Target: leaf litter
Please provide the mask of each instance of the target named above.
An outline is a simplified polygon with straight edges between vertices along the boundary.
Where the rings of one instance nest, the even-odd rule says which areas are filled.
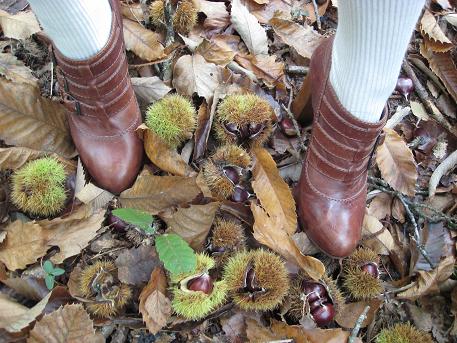
[[[171,36],[163,25],[154,26],[149,19],[149,1],[122,1],[124,32],[133,86],[144,114],[147,106],[174,92],[189,98],[199,110],[195,135],[180,147],[169,147],[144,125],[138,129],[148,157],[134,185],[116,197],[85,180],[87,176],[78,160],[56,87],[49,56],[34,14],[20,1],[8,1],[0,10],[0,181],[0,335],[5,341],[66,342],[77,336],[88,342],[204,341],[225,342],[346,342],[350,336],[357,337],[351,342],[371,342],[382,329],[406,321],[431,334],[438,343],[457,340],[457,276],[455,258],[457,176],[456,167],[455,105],[457,90],[455,2],[432,0],[422,16],[405,60],[402,77],[411,79],[415,89],[406,96],[396,90],[389,100],[389,124],[370,170],[366,213],[361,246],[378,254],[382,293],[373,299],[357,301],[342,287],[346,273],[339,261],[321,255],[298,225],[292,191],[298,179],[304,154],[300,138],[307,147],[311,128],[287,124],[289,106],[308,71],[310,56],[321,40],[335,31],[337,23],[337,1],[318,1],[318,19],[312,1],[250,0],[223,2],[193,0],[199,19],[187,34]],[[233,236],[250,250],[261,248],[280,255],[287,268],[291,284],[287,298],[269,312],[240,311],[228,293],[223,303],[194,322],[175,314],[173,296],[179,287],[209,291],[223,275],[225,257],[234,254],[228,243],[223,251],[215,249],[215,224],[222,220],[243,229],[243,236]],[[213,128],[219,102],[233,93],[254,93],[267,100],[274,110],[273,133],[264,147],[246,147],[254,162],[246,168],[234,168],[228,161],[219,166],[234,188],[232,197],[222,201],[213,197],[202,173],[202,166],[220,145]],[[64,164],[68,177],[65,185],[69,195],[64,209],[54,217],[44,218],[24,213],[10,201],[11,174],[30,161],[50,155]],[[312,323],[302,300],[293,297],[294,285],[304,278],[318,279],[331,278],[344,292],[344,304],[333,322],[321,329]],[[84,277],[94,265],[106,266],[93,274],[99,286],[90,296],[83,292]],[[89,309],[112,305],[117,310],[103,319]],[[256,278],[247,268],[245,287],[255,287]],[[299,318],[291,316],[294,301],[300,303]],[[202,252],[207,255],[210,270],[202,269]],[[360,317],[368,307],[366,319]]]

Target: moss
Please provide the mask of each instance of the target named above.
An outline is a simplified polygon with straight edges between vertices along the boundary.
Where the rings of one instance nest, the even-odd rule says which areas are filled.
[[[190,101],[186,97],[175,94],[166,96],[149,107],[146,113],[146,125],[167,144],[172,147],[177,147],[186,140],[191,138],[196,125],[196,110]]]
[[[397,324],[392,327],[387,329],[383,329],[376,338],[376,343],[434,343],[431,337],[426,331],[419,330],[407,322],[406,324]]]
[[[216,115],[215,130],[216,136],[221,142],[235,144],[240,143],[236,136],[228,133],[223,124],[230,124],[235,125],[240,132],[246,131],[246,127],[250,125],[263,125],[264,127],[261,133],[252,138],[248,139],[248,146],[261,146],[270,137],[272,130],[272,119],[275,115],[273,109],[267,101],[254,94],[236,94],[228,96],[219,104]]]
[[[49,216],[54,215],[62,210],[67,197],[64,185],[66,176],[63,165],[54,158],[46,157],[29,162],[13,174],[12,179],[12,189],[11,198],[14,204],[20,209],[33,215],[44,216]]]
[[[197,10],[192,0],[184,0],[179,3],[173,18],[173,26],[176,32],[183,34],[188,34],[197,22]]]
[[[128,285],[120,283],[117,277],[117,268],[112,261],[99,261],[82,269],[79,280],[79,292],[85,297],[93,301],[86,304],[88,311],[99,317],[110,317],[116,315],[120,310],[126,306],[132,295],[132,291]]]
[[[253,310],[264,311],[271,310],[278,306],[283,300],[289,289],[289,277],[284,263],[278,255],[262,249],[241,252],[230,258],[224,270],[224,275],[223,279],[227,282],[228,289],[236,305],[245,310]],[[255,286],[262,291],[251,292],[245,289],[246,271],[252,267],[255,274]]]
[[[193,291],[181,288],[179,285],[172,287],[173,298],[172,303],[173,310],[179,315],[189,320],[197,320],[203,318],[225,302],[227,294],[227,289],[225,281],[219,281],[214,283],[213,291],[209,294],[206,294],[200,291]]]

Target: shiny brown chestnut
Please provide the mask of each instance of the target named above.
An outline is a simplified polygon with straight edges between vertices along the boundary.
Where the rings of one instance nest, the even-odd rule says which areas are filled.
[[[224,175],[235,185],[236,185],[239,183],[240,179],[239,173],[237,169],[234,167],[230,166],[226,166],[222,168],[223,170]]]
[[[360,267],[362,271],[363,271],[373,276],[374,278],[378,278],[379,276],[379,269],[376,263],[370,262]]]
[[[283,118],[285,119],[281,120],[279,124],[281,129],[286,136],[290,137],[294,137],[297,135],[297,131],[296,131],[293,123],[291,119],[289,118]]]
[[[203,274],[192,279],[187,282],[187,289],[189,290],[196,291],[200,291],[206,294],[211,294],[214,284],[213,286],[213,281],[210,275],[206,273]]]
[[[236,186],[234,190],[234,192],[231,198],[232,201],[239,203],[244,202],[249,198],[250,194],[245,189],[240,186]]]
[[[333,304],[326,302],[328,303],[325,303],[321,304],[312,311],[311,314],[315,322],[318,326],[325,326],[332,322],[336,314],[335,308],[334,308]]]

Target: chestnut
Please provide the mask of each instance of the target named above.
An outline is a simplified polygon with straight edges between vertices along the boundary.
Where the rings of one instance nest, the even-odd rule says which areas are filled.
[[[303,292],[305,295],[308,302],[309,303],[310,303],[328,296],[327,291],[325,287],[321,284],[317,282],[313,282],[305,281],[302,284],[302,288]]]
[[[244,202],[249,198],[250,194],[245,189],[240,186],[236,186],[234,190],[234,192],[231,198],[232,200],[233,201],[239,203]]]
[[[228,166],[224,166],[226,167],[223,167],[223,172],[226,177],[235,185],[237,185],[238,184],[240,179],[238,171],[235,167]]]
[[[377,264],[373,262],[369,262],[361,266],[361,270],[369,274],[375,278],[378,278],[379,276],[379,270]]]
[[[407,100],[410,93],[412,93],[414,89],[414,85],[412,80],[408,77],[403,77],[403,76],[398,78],[397,82],[396,87],[395,89],[402,94],[405,98]]]
[[[289,118],[285,118],[281,120],[279,124],[281,129],[286,136],[291,137],[295,137],[297,134],[293,123],[291,119]]]
[[[210,275],[206,273],[205,273],[201,275],[194,278],[193,278],[187,282],[187,289],[189,290],[196,291],[200,291],[206,294],[210,294],[212,292],[213,288],[213,281]]]
[[[122,230],[127,229],[130,225],[121,219],[110,212],[108,216],[107,217],[107,223],[108,225],[116,230]]]
[[[327,302],[327,303],[320,304],[319,306],[314,309],[314,311],[311,311],[311,315],[318,326],[324,326],[329,324],[334,318],[336,314],[333,304]]]

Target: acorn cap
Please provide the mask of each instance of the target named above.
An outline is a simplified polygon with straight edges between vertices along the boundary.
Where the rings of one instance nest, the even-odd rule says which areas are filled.
[[[238,130],[246,140],[249,135],[246,130],[248,126],[262,128],[258,133],[253,134],[249,140],[249,146],[261,146],[270,137],[272,130],[272,119],[275,115],[273,109],[267,101],[254,94],[233,94],[226,97],[219,105],[217,109],[215,125],[215,130],[216,136],[221,142],[234,144],[238,143],[237,136],[227,130],[227,125],[233,126],[232,131]]]
[[[184,0],[178,4],[175,14],[173,18],[173,26],[176,32],[184,35],[188,34],[197,22],[197,10],[193,2],[194,1]]]
[[[145,124],[160,138],[171,147],[176,147],[186,140],[191,138],[196,125],[196,111],[192,103],[186,98],[177,94],[168,95],[148,107],[146,114]]]
[[[12,176],[12,185],[11,200],[18,208],[33,215],[43,216],[47,217],[59,213],[63,208],[67,197],[65,189],[65,180],[66,176],[64,166],[56,158],[46,157],[31,161],[15,172]]]
[[[288,291],[289,287],[289,281],[288,274],[284,263],[278,255],[262,249],[247,251],[241,252],[230,258],[224,270],[224,279],[236,305],[245,310],[258,310],[263,311],[272,310],[282,302]]]
[[[214,283],[212,291],[210,294],[206,294],[200,291],[195,291],[189,290],[182,284],[175,285],[170,289],[173,295],[172,306],[174,311],[179,315],[189,320],[197,320],[203,318],[223,304],[227,294],[227,289],[225,281],[219,281]]]
[[[429,333],[418,329],[413,326],[409,323],[403,323],[401,324],[397,324],[392,327],[387,329],[383,329],[376,338],[376,343],[433,343],[433,340]]]

